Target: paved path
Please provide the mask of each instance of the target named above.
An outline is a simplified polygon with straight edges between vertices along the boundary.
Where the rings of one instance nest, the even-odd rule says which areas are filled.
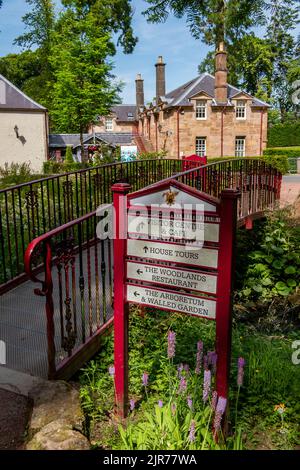
[[[294,203],[297,198],[300,194],[300,174],[298,175],[288,175],[283,177],[281,192],[281,205],[283,206],[285,205]]]

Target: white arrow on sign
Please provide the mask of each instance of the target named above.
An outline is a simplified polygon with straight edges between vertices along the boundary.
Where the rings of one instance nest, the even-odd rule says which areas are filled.
[[[218,250],[214,248],[205,248],[195,247],[173,243],[154,242],[146,240],[136,240],[128,239],[127,244],[127,255],[141,258],[145,258],[169,262],[186,264],[189,265],[207,267],[216,269],[218,265]]]
[[[127,284],[127,301],[154,307],[188,314],[210,319],[216,319],[216,300],[212,300],[184,294],[147,287],[143,287],[135,285]]]
[[[174,287],[211,294],[216,294],[217,290],[217,276],[197,271],[176,268],[169,266],[139,263],[128,261],[127,264],[127,278],[133,280],[137,280],[152,283],[160,284],[170,288]]]

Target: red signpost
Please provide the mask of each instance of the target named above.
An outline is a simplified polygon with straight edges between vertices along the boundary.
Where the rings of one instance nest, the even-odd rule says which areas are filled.
[[[128,398],[128,304],[131,302],[168,311],[175,311],[216,321],[216,349],[217,355],[216,390],[219,397],[228,398],[228,381],[230,366],[231,340],[232,285],[234,262],[234,253],[237,213],[237,199],[240,193],[235,190],[224,190],[219,200],[174,180],[159,183],[129,195],[130,186],[126,184],[116,184],[112,186],[115,223],[114,224],[114,325],[115,357],[115,383],[116,403],[119,415],[124,418],[127,414]],[[185,239],[184,230],[186,221],[184,209],[185,204],[196,206],[200,203],[204,209],[188,211],[188,216],[198,230],[202,229],[204,245],[190,247],[190,240]],[[135,210],[137,218],[141,217],[143,230],[140,239],[129,238],[131,234],[128,230],[128,214],[132,215]],[[169,212],[170,228],[166,231],[168,238],[157,236],[157,212],[158,206],[164,216]],[[149,236],[145,230],[145,213],[149,217],[146,227],[151,228]],[[187,272],[195,284],[185,283]],[[151,220],[151,211],[154,204],[156,212],[156,217]],[[180,213],[183,215],[182,226],[178,220]],[[174,221],[176,222],[177,238],[174,234]],[[160,227],[165,219],[160,216]],[[178,239],[182,229],[182,238]],[[177,277],[181,277],[180,284]]]

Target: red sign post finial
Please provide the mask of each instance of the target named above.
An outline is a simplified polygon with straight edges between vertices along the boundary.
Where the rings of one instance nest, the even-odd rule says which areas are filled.
[[[130,184],[122,183],[117,183],[112,186],[114,212],[114,238],[113,242],[114,262],[114,342],[115,346],[114,351],[115,377],[115,397],[118,414],[122,418],[126,417],[128,402],[128,304],[126,301],[126,283],[125,262],[127,238],[127,195],[131,188]]]

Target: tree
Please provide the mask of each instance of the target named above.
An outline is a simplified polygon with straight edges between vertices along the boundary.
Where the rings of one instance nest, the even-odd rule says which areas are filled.
[[[273,64],[272,87],[272,95],[276,105],[280,111],[282,121],[284,121],[286,113],[293,108],[291,85],[288,78],[288,73],[292,63],[296,56],[296,42],[292,32],[299,20],[299,10],[294,4],[300,4],[300,0],[273,0],[266,5],[270,14],[270,18],[267,27],[266,39],[270,45],[274,57]]]
[[[110,34],[119,33],[119,36],[117,40],[117,45],[120,45],[123,49],[124,53],[131,53],[133,50],[138,40],[134,35],[133,30],[131,25],[133,13],[131,5],[131,0],[62,0],[62,2],[65,7],[72,8],[85,14],[90,13],[93,15],[96,27],[102,31]]]
[[[84,154],[83,134],[90,123],[95,121],[96,116],[108,114],[112,106],[118,102],[118,93],[120,89],[120,85],[113,84],[112,65],[108,58],[114,54],[114,45],[109,34],[100,30],[95,24],[95,19],[91,11],[86,13],[79,9],[66,9],[60,19],[55,38],[55,43],[52,48],[50,60],[54,70],[55,80],[52,96],[52,106],[51,115],[56,132],[80,132],[82,159]]]
[[[26,49],[30,49],[34,46],[41,48],[46,55],[50,52],[52,38],[55,22],[54,2],[51,0],[25,0],[32,7],[31,11],[26,14],[22,17],[22,20],[28,30],[27,32],[21,35],[14,40],[14,44],[24,47]]]
[[[231,42],[242,37],[248,30],[253,25],[263,24],[265,20],[263,13],[264,0],[146,0],[150,6],[144,13],[148,21],[157,23],[166,21],[170,13],[173,13],[176,17],[181,18],[185,17],[188,26],[194,38],[203,40],[207,44],[216,47],[223,41]]]

